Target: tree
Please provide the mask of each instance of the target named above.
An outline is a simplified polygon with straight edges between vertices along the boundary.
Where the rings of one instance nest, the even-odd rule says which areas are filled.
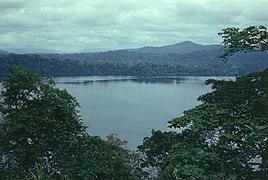
[[[115,135],[111,134],[111,135],[107,136],[107,140],[103,140],[99,137],[94,136],[90,136],[86,139],[85,144],[84,153],[84,157],[83,161],[84,161],[85,170],[77,179],[92,179],[101,180],[105,179],[114,180],[121,180],[126,179],[133,180],[137,179],[136,172],[133,171],[133,162],[134,164],[133,157],[134,157],[130,151],[126,148],[125,144],[126,142],[119,139]]]
[[[206,83],[212,85],[213,91],[199,97],[202,104],[184,112],[184,115],[169,121],[170,127],[179,128],[182,132],[159,132],[157,133],[153,132],[151,138],[145,138],[143,144],[139,149],[146,157],[145,164],[149,167],[157,166],[159,172],[158,179],[177,179],[175,178],[187,179],[251,179],[255,178],[262,179],[267,176],[268,172],[267,166],[268,160],[268,143],[267,139],[268,133],[267,122],[268,124],[267,86],[262,86],[265,80],[267,83],[268,72],[268,68],[265,71],[237,78],[233,81],[215,80],[208,80]]]
[[[10,68],[7,78],[3,81],[3,88],[1,92],[0,107],[1,116],[0,125],[0,179],[6,179],[13,178],[18,179],[44,177],[42,178],[57,179],[136,179],[136,173],[132,170],[133,156],[131,152],[125,147],[125,142],[112,135],[107,137],[105,141],[99,137],[91,136],[86,132],[86,127],[83,123],[78,113],[78,109],[79,105],[76,99],[65,90],[57,89],[52,79],[43,79],[39,76],[31,71],[23,67]]]
[[[15,172],[19,175],[23,175],[35,168],[35,163],[41,164],[49,171],[57,171],[59,175],[64,171],[61,166],[68,163],[64,161],[71,155],[75,153],[74,147],[79,137],[85,135],[85,127],[77,113],[78,103],[74,97],[69,94],[66,90],[61,90],[55,87],[55,84],[51,78],[45,84],[40,77],[29,70],[22,67],[18,67],[11,69],[7,78],[3,83],[3,89],[1,93],[1,111],[2,115],[1,130],[1,152],[2,158],[5,158],[7,164],[2,168],[2,173],[7,175]]]
[[[163,160],[176,142],[178,142],[179,138],[175,132],[162,132],[158,130],[153,130],[151,131],[152,135],[151,137],[145,137],[143,141],[143,144],[137,147],[140,154],[140,156],[139,163],[140,161],[139,168],[141,169],[142,173],[141,173],[145,179],[154,179],[157,177],[158,173],[160,170],[160,166]]]
[[[268,120],[268,68],[263,71],[254,73],[228,81],[222,80],[207,80],[206,84],[212,86],[213,91],[199,97],[198,100],[203,103],[191,109],[184,112],[183,116],[175,118],[169,122],[170,127],[181,129],[176,133],[171,133],[160,142],[154,140],[160,135],[153,133],[150,138],[145,138],[143,144],[139,149],[145,157],[151,157],[144,161],[151,166],[155,165],[150,161],[159,159],[159,155],[163,155],[157,165],[159,170],[158,179],[268,179],[268,130],[267,126]],[[261,51],[267,49],[267,35],[265,26],[245,28],[242,32],[235,28],[226,28],[223,33],[219,33],[224,36],[224,44],[228,46],[223,57],[230,56],[239,51]],[[165,145],[169,147],[160,152],[155,150]],[[147,149],[143,149],[148,143]],[[170,139],[174,139],[171,144]]]
[[[185,132],[182,132],[188,139],[191,138],[191,144],[198,143],[200,146],[194,146],[200,148],[200,152],[213,153],[214,158],[209,161],[214,165],[208,169],[213,169],[224,177],[234,177],[240,179],[244,178],[248,179],[267,176],[267,155],[268,151],[267,144],[267,138],[268,132],[267,125],[268,119],[267,112],[267,105],[265,111],[261,112],[258,107],[263,105],[264,99],[267,99],[267,90],[262,86],[262,82],[268,77],[268,68],[264,71],[259,73],[237,78],[235,81],[223,81],[209,80],[206,84],[212,84],[213,92],[205,94],[198,99],[204,103],[194,108],[185,112],[183,116],[170,121],[171,127],[182,128],[186,128]]]
[[[225,29],[221,30],[223,31],[217,34],[223,38],[223,43],[225,47],[225,51],[222,57],[225,58],[234,54],[240,51],[247,52],[268,50],[268,35],[267,28],[264,26],[250,26],[240,31],[239,28],[233,27],[229,27]]]

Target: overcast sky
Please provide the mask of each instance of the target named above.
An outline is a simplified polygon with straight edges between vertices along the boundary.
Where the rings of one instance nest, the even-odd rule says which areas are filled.
[[[63,52],[101,51],[130,48],[135,48],[145,46],[160,46],[178,43],[187,40],[202,44],[219,44],[222,40],[216,33],[227,27],[234,26],[242,28],[251,25],[261,25],[268,26],[268,0],[0,0],[0,49],[4,50],[8,49],[39,50],[39,51],[52,50]]]

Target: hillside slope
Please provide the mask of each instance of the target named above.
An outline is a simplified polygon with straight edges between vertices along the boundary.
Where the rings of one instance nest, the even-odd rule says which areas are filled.
[[[162,52],[173,52],[171,53],[152,53],[136,50],[118,50],[105,52],[93,53],[53,54],[50,53],[46,54],[0,54],[0,76],[4,76],[4,68],[7,64],[14,65],[18,65],[20,64],[28,67],[45,75],[60,76],[97,75],[119,75],[142,76],[159,75],[164,76],[168,75],[177,76],[189,75],[194,76],[224,76],[243,75],[251,72],[263,70],[264,68],[268,67],[268,52],[239,53],[232,57],[225,64],[219,57],[223,52],[222,46],[212,45],[200,45],[190,42],[178,43],[180,44],[161,47]],[[186,48],[187,46],[190,50],[183,53],[174,53],[174,51],[178,52]],[[157,48],[151,48],[155,51]]]
[[[147,53],[166,54],[172,53],[173,54],[180,54],[191,53],[196,51],[200,51],[212,49],[221,49],[224,47],[220,45],[203,45],[194,43],[190,41],[183,41],[185,42],[178,43],[176,44],[159,47],[155,47],[151,46],[149,47],[145,47],[134,49],[128,49],[128,51],[132,52]]]

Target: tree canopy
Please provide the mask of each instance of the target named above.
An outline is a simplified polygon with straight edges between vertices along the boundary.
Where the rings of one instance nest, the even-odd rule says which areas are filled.
[[[175,118],[169,121],[169,126],[172,130],[168,132],[153,130],[151,137],[144,138],[143,144],[138,146],[139,158],[126,149],[125,142],[112,135],[105,140],[88,134],[85,126],[79,115],[79,105],[76,99],[65,90],[58,89],[51,78],[45,79],[23,67],[10,68],[7,78],[3,81],[0,99],[0,178],[5,179],[15,178],[24,179],[29,176],[34,178],[38,174],[43,174],[43,177],[55,179],[172,179],[268,179],[268,68],[260,72],[253,73],[230,80],[220,80],[210,79],[205,82],[212,87],[212,91],[197,98],[202,104],[184,112],[183,116]],[[223,37],[226,50],[223,56],[225,58],[239,52],[263,51],[268,49],[266,26],[251,26],[240,31],[236,28],[227,28],[218,34]]]
[[[144,139],[143,144],[138,147],[139,151],[143,156],[141,166],[144,166],[143,170],[149,175],[146,177],[153,177],[157,179],[260,179],[268,179],[268,72],[268,68],[260,72],[253,73],[230,80],[218,80],[210,79],[205,82],[212,87],[212,92],[201,95],[198,99],[201,104],[189,110],[184,111],[183,116],[175,118],[169,121],[169,127],[174,128],[169,132],[153,131],[151,136]],[[238,28],[226,28],[223,33],[218,33],[224,37],[224,43],[227,47],[224,57],[230,56],[237,52],[242,51],[246,52],[267,50],[267,35],[266,28],[262,26],[259,27],[251,26],[240,32]],[[153,173],[148,170],[157,169]]]
[[[119,179],[126,177],[129,179],[136,179],[131,167],[132,155],[124,146],[124,142],[114,136],[109,136],[106,141],[98,137],[90,136],[86,131],[86,127],[81,119],[79,115],[79,105],[76,99],[65,90],[58,89],[52,79],[44,79],[31,71],[23,67],[10,68],[7,78],[3,81],[0,102],[0,110],[1,114],[0,125],[0,179],[8,179],[12,178],[19,179],[24,179],[30,175],[33,177],[37,174],[54,179]]]
[[[268,120],[267,91],[268,87],[263,85],[268,76],[268,68],[265,71],[238,78],[232,81],[218,80],[208,80],[206,83],[212,85],[213,91],[199,97],[202,104],[184,112],[184,115],[169,121],[170,127],[179,128],[182,132],[153,132],[151,138],[145,138],[143,145],[139,146],[139,150],[145,155],[144,164],[147,167],[157,167],[159,171],[159,179],[189,179],[222,179],[226,178],[237,179],[249,179],[266,177],[268,172],[267,166],[268,162],[267,156],[268,150],[268,144],[267,140],[268,130],[267,126]]]
[[[62,160],[64,156],[69,156],[74,144],[80,136],[83,136],[85,127],[82,123],[77,113],[78,104],[75,98],[70,95],[67,91],[56,88],[54,83],[50,78],[47,83],[43,83],[42,79],[31,71],[19,67],[11,71],[7,79],[3,83],[3,89],[1,93],[1,110],[3,121],[1,125],[3,132],[1,136],[1,148],[3,151],[9,167],[7,173],[12,170],[20,174],[26,173],[26,170],[30,170],[34,167],[35,163],[41,164],[47,168],[48,170],[53,169],[61,172],[61,168],[58,162]]]
[[[187,140],[191,139],[188,144],[192,145],[190,149],[197,149],[197,156],[194,156],[198,162],[208,162],[198,165],[198,163],[190,164],[201,168],[205,173],[212,169],[221,177],[226,177],[238,179],[250,179],[258,177],[263,177],[267,176],[267,165],[268,161],[267,156],[268,151],[267,142],[268,129],[267,128],[268,115],[267,98],[267,86],[263,86],[263,82],[267,81],[268,73],[268,69],[260,73],[237,78],[235,81],[222,81],[210,80],[206,83],[212,84],[213,92],[206,94],[198,98],[204,103],[194,108],[184,112],[184,116],[170,120],[171,127],[180,128],[184,129],[181,135],[185,134]]]
[[[224,53],[221,57],[226,58],[240,51],[247,52],[268,50],[268,35],[267,28],[264,26],[250,26],[240,30],[239,28],[233,27],[229,27],[225,29],[218,33],[223,39],[223,43],[225,47],[226,48]]]

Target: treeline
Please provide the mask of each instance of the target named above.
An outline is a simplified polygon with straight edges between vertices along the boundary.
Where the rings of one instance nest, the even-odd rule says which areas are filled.
[[[224,75],[228,74],[224,72],[220,72],[220,70],[212,67],[205,67],[186,65],[182,65],[171,63],[162,64],[158,63],[148,62],[125,63],[113,62],[99,62],[79,61],[67,59],[63,60],[43,58],[38,55],[24,55],[13,54],[0,57],[0,75],[3,76],[5,75],[5,66],[9,65],[13,66],[18,65],[23,65],[26,67],[38,72],[43,75],[60,76],[73,76],[96,75],[127,75],[136,76],[140,75],[144,76],[155,75],[197,75],[195,76],[204,75]]]
[[[174,58],[179,55],[168,54],[162,55],[152,55],[152,57],[158,57],[154,62],[153,59],[147,59],[147,55],[141,54],[138,56],[139,53],[134,53],[137,59],[136,61],[130,56],[131,52],[127,53],[118,51],[119,55],[114,52],[107,52],[108,54],[104,55],[106,53],[99,53],[100,56],[93,52],[88,60],[82,55],[77,54],[76,58],[73,54],[67,55],[58,55],[52,54],[48,55],[26,54],[21,55],[19,54],[0,54],[0,75],[1,77],[5,76],[5,66],[11,66],[22,65],[37,72],[42,75],[47,76],[47,75],[54,76],[75,76],[98,75],[117,75],[140,76],[152,76],[156,75],[161,76],[165,76],[169,75],[176,76],[185,76],[189,75],[194,76],[223,76],[228,75],[232,76],[238,74],[245,74],[260,70],[268,65],[266,62],[260,59],[258,65],[252,66],[250,60],[245,60],[244,65],[236,66],[236,63],[225,63],[219,60],[218,61],[210,57],[205,62],[204,57],[206,57],[207,52],[198,52],[197,55],[190,55],[194,57],[191,61],[187,55],[180,55],[180,59]],[[168,59],[164,61],[162,56]],[[216,53],[211,57],[216,57]],[[66,60],[61,58],[66,57]],[[100,57],[106,57],[103,59]],[[112,58],[109,60],[109,56]],[[80,56],[84,58],[79,58]]]

